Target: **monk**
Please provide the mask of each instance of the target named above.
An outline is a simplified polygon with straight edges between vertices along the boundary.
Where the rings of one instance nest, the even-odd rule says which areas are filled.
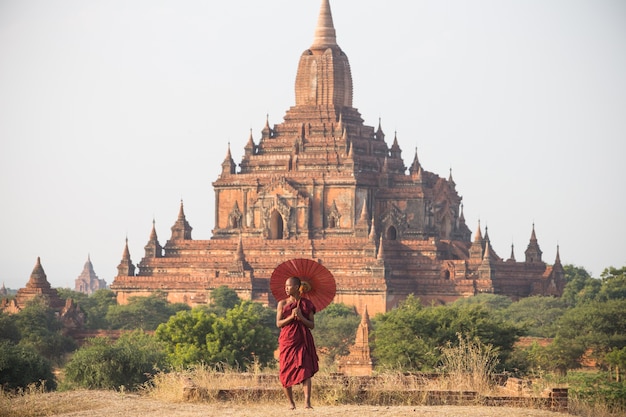
[[[302,284],[299,277],[290,277],[285,284],[285,290],[288,298],[277,303],[276,324],[280,329],[279,344],[279,378],[286,396],[290,404],[291,409],[295,409],[292,387],[300,383],[303,385],[305,408],[311,408],[311,378],[318,370],[318,358],[311,330],[314,326],[315,307],[311,301],[301,297],[300,288]]]

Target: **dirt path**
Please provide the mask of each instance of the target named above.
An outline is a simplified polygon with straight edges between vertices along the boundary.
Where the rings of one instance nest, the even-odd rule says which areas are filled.
[[[77,417],[229,417],[251,417],[268,416],[275,417],[312,416],[361,417],[398,417],[402,416],[427,417],[561,417],[567,414],[535,409],[499,407],[465,406],[362,406],[354,405],[320,406],[310,410],[302,409],[288,410],[284,403],[276,404],[238,404],[231,402],[209,403],[169,403],[134,394],[125,394],[109,391],[74,391],[38,395],[39,399],[31,398],[18,401],[12,400],[8,410],[5,403],[0,410],[0,416],[24,416],[35,417],[42,416]]]

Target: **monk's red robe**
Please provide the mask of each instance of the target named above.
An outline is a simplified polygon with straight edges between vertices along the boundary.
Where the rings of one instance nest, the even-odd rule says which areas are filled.
[[[289,387],[301,383],[308,378],[312,377],[318,370],[318,358],[311,330],[298,320],[294,320],[281,328],[279,338],[279,377],[281,382],[284,387]],[[315,308],[312,302],[304,298],[300,298],[300,307],[302,312],[306,317],[310,317],[311,313],[315,314]],[[282,313],[282,317],[288,317],[297,305],[295,302],[285,304]]]

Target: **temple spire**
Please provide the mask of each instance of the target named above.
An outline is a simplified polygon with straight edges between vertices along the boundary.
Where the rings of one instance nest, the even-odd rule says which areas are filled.
[[[542,252],[540,249],[536,235],[535,230],[535,226],[533,222],[531,235],[529,243],[527,248],[525,252],[525,261],[528,263],[537,263],[542,262]]]
[[[493,273],[491,263],[491,251],[488,239],[485,244],[485,248],[484,253],[481,264],[478,269],[478,273],[479,279],[484,280],[489,280],[493,278]],[[492,288],[488,288],[487,292],[492,292]]]
[[[559,245],[557,245],[556,258],[554,262],[555,265],[559,264],[560,266],[561,262],[560,255],[560,250]]]
[[[483,255],[483,243],[484,241],[481,230],[480,220],[479,219],[477,230],[475,234],[475,237],[471,245],[469,250],[469,254],[471,259],[482,259]]]
[[[385,137],[385,135],[382,129],[382,124],[380,116],[379,118],[379,122],[378,127],[375,133],[375,139],[383,141]]]
[[[269,118],[269,114],[266,114],[266,121],[264,126],[262,130],[262,139],[270,138],[272,134],[272,130],[270,127]]]
[[[375,217],[372,216],[369,234],[368,237],[371,242],[375,245],[377,244],[376,233],[375,221]]]
[[[409,169],[410,173],[412,174],[417,172],[420,166],[417,147],[415,149],[415,155],[412,163]]]
[[[483,239],[481,230],[480,221],[479,219],[478,221],[478,225],[474,240],[474,242],[481,242],[482,244]]]
[[[242,237],[240,233],[235,255],[235,261],[238,262],[243,262],[245,261],[245,257],[243,247]]]
[[[368,224],[369,218],[369,211],[367,205],[367,199],[364,199],[360,215],[358,222],[360,222],[364,224]]]
[[[230,142],[228,142],[227,151],[227,153],[223,162],[222,163],[222,171],[221,175],[235,174],[236,172],[236,165],[232,157],[230,146]]]
[[[250,133],[247,144],[244,146],[245,155],[249,156],[254,154],[255,149],[255,145],[252,132],[252,129],[250,129]]]
[[[187,221],[184,211],[184,207],[182,199],[181,200],[180,207],[178,217],[175,223],[171,228],[172,233],[171,236],[171,240],[192,240],[191,236],[192,228]]]
[[[43,269],[41,262],[40,257],[37,257],[36,263],[30,276],[30,278],[27,284],[27,287],[41,287],[50,288],[50,285],[47,280],[47,277]]]
[[[335,30],[328,0],[322,0],[319,16],[312,46],[301,55],[296,76],[295,91],[296,107],[305,106],[319,106],[326,108],[325,113],[331,108],[332,112],[327,114],[329,124],[335,123],[342,108],[352,108],[352,101],[353,92],[352,81],[348,59],[337,43]],[[292,116],[298,117],[297,110],[291,109],[284,118],[287,122]],[[358,117],[352,109],[350,117]]]
[[[314,39],[311,49],[325,49],[332,46],[337,46],[336,33],[334,26],[330,7],[329,0],[322,0],[317,25],[315,30]]]
[[[162,247],[158,241],[156,230],[156,223],[154,218],[152,224],[152,229],[150,234],[148,243],[144,246],[145,252],[145,257],[162,257]]]
[[[117,267],[118,271],[118,276],[135,276],[135,267],[132,262],[128,245],[128,237],[126,237],[124,250],[123,252],[122,259],[120,263]]]
[[[390,154],[392,158],[401,159],[401,155],[402,151],[398,143],[397,135],[397,131],[395,131],[394,134],[394,139],[392,145],[390,149]]]

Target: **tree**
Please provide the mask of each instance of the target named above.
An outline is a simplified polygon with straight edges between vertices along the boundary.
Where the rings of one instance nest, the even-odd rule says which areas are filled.
[[[226,312],[224,316],[218,317],[210,308],[197,307],[189,311],[179,312],[157,328],[156,335],[164,343],[169,363],[175,366],[187,366],[202,362],[212,365],[223,364],[235,367],[243,367],[255,361],[265,366],[273,359],[273,353],[277,346],[277,333],[275,325],[275,314],[272,310],[250,301],[242,301]]]
[[[485,307],[490,311],[495,313],[502,312],[508,308],[513,302],[509,297],[503,295],[489,294],[485,293],[483,294],[479,294],[475,296],[469,297],[465,297],[457,299],[452,305],[460,307],[463,306],[477,304],[481,305]]]
[[[227,311],[225,317],[218,317],[212,325],[212,331],[206,335],[207,363],[212,364],[221,363],[236,367],[244,367],[254,362],[264,365],[268,364],[273,358],[273,353],[277,346],[277,339],[269,328],[263,325],[263,312],[264,307],[257,303],[244,301]]]
[[[399,367],[411,370],[421,370],[434,368],[440,359],[441,349],[449,343],[458,343],[457,333],[472,340],[476,339],[485,345],[490,345],[498,349],[499,361],[504,363],[512,350],[514,344],[522,333],[521,327],[505,321],[482,305],[476,304],[441,306],[424,308],[418,300],[411,296],[397,308],[375,318],[374,333],[374,355],[382,366]]]
[[[605,361],[615,369],[615,382],[621,382],[621,376],[626,368],[626,347],[619,349],[615,349],[608,353],[605,357]]]
[[[51,362],[42,356],[32,346],[21,346],[5,340],[0,340],[0,387],[11,389],[25,388],[31,384],[35,383],[44,382],[47,389],[56,389],[56,382],[52,370]]]
[[[558,322],[558,330],[554,341],[549,347],[554,358],[553,364],[555,369],[561,372],[565,372],[569,369],[579,367],[582,356],[589,351],[599,363],[605,362],[605,356],[612,351],[626,347],[626,299],[617,299],[605,301],[589,301],[567,311]]]
[[[158,339],[163,342],[167,353],[167,360],[171,365],[185,367],[193,364],[202,362],[208,360],[208,353],[206,349],[206,337],[212,330],[213,324],[217,318],[216,314],[203,307],[197,307],[189,311],[180,311],[166,322],[159,325],[156,330],[155,334]]]
[[[626,267],[622,267],[620,270],[613,267],[609,267],[602,272],[601,277],[601,281],[602,281],[600,289],[598,293],[598,299],[602,301],[617,299],[626,299]]]
[[[524,332],[523,327],[505,320],[498,315],[491,312],[481,305],[460,307],[451,306],[450,316],[452,318],[449,323],[444,322],[444,326],[448,328],[440,334],[446,339],[440,337],[437,344],[440,346],[450,340],[454,340],[456,334],[468,336],[472,339],[478,339],[483,345],[490,345],[498,350],[498,359],[500,363],[505,363],[512,351],[515,343]],[[446,311],[446,306],[441,306],[436,308]]]
[[[556,334],[557,329],[556,324],[558,320],[565,312],[567,308],[566,301],[560,298],[540,296],[532,296],[523,298],[509,306],[504,313],[504,317],[511,322],[519,324],[525,328],[528,335],[538,337],[548,337],[553,338]]]
[[[25,307],[16,315],[15,322],[20,334],[20,338],[19,345],[31,347],[44,357],[54,362],[60,361],[64,354],[75,349],[75,342],[69,337],[62,335],[62,324],[57,318],[55,313],[48,305],[45,299],[39,297],[35,297],[27,303]]]
[[[567,264],[569,265],[564,265],[564,270],[565,278],[567,282],[562,295],[562,299],[564,299],[569,306],[574,306],[582,302],[594,300],[600,288],[601,284],[600,280],[592,278],[590,274],[583,268]]]
[[[136,331],[131,333],[124,334],[116,341],[104,337],[90,338],[85,346],[77,350],[65,367],[66,384],[72,387],[77,387],[91,389],[116,389],[122,386],[133,389],[144,383],[160,368],[165,365],[165,351],[156,338],[141,331]]]
[[[550,359],[547,347],[541,346],[536,340],[529,347],[516,347],[507,360],[505,367],[506,370],[512,372],[517,375],[524,375],[530,371],[534,371],[537,372],[543,369],[552,369],[553,358]]]
[[[349,347],[354,343],[355,335],[361,319],[353,307],[350,307],[342,303],[332,303],[319,313],[315,315],[315,328],[313,331],[316,347],[322,351],[328,352],[328,360],[332,362],[338,356],[347,355],[349,352]]]
[[[21,338],[19,330],[16,323],[16,317],[17,316],[0,311],[0,341],[8,341],[17,344]]]
[[[88,295],[84,293],[80,292],[67,288],[56,288],[57,292],[60,298],[64,300],[71,299],[76,303],[82,305],[88,299]]]
[[[117,305],[116,295],[113,291],[106,289],[99,289],[89,296],[85,302],[81,306],[86,314],[86,327],[90,329],[107,329],[111,327],[106,318],[107,313],[110,307]]]
[[[109,306],[106,319],[110,324],[113,329],[128,329],[155,330],[159,324],[167,322],[170,317],[174,315],[177,311],[191,309],[185,304],[171,304],[167,302],[163,294],[156,293],[146,297],[130,297],[128,305],[115,305]]]
[[[236,291],[227,286],[223,285],[212,290],[211,295],[211,303],[210,308],[215,314],[219,316],[223,316],[229,310],[233,308],[242,301],[237,294]]]
[[[411,295],[396,308],[384,314],[376,316],[374,320],[374,340],[372,344],[373,355],[378,359],[379,366],[407,370],[419,370],[431,368],[435,365],[438,358],[438,354],[434,346],[424,340],[424,336],[431,333],[433,329],[426,329],[432,324],[420,319],[424,317],[424,308],[419,300]]]

